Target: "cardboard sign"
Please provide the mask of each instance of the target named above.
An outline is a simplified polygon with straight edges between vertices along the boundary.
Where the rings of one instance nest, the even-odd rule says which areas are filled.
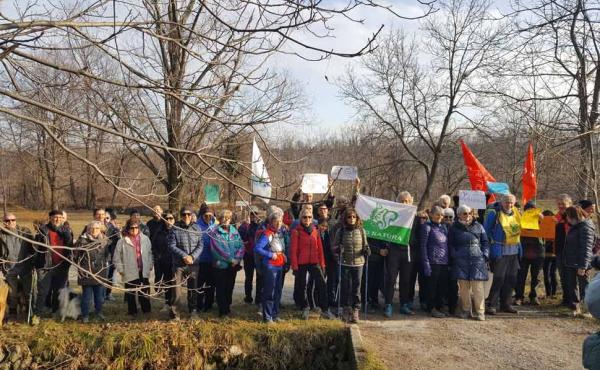
[[[471,208],[476,209],[486,209],[486,203],[485,192],[480,190],[459,190],[459,205],[465,205]]]
[[[535,230],[523,229],[521,231],[521,237],[533,237],[542,238],[546,240],[555,240],[556,222],[554,217],[548,216],[549,217],[544,217],[542,221],[540,221],[539,226],[539,230]]]
[[[538,208],[532,208],[524,212],[521,216],[521,228],[523,229],[536,230],[540,230],[539,219],[539,215],[541,214],[542,210]]]
[[[328,174],[304,174],[302,181],[301,189],[303,193],[322,194],[327,193],[328,187]]]
[[[358,172],[357,167],[351,166],[333,166],[331,170],[331,178],[335,180],[346,180],[351,181],[355,180],[358,176]]]
[[[204,188],[205,198],[205,202],[207,205],[210,204],[215,204],[220,203],[220,188],[218,184],[207,184]]]

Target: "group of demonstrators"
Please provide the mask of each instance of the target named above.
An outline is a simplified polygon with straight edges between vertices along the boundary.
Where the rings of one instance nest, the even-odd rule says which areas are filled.
[[[97,320],[104,320],[103,303],[111,299],[115,272],[123,283],[128,313],[133,316],[150,312],[153,299],[164,295],[164,310],[176,321],[185,309],[193,320],[211,309],[216,301],[220,317],[230,315],[237,271],[245,270],[244,302],[258,305],[259,312],[266,324],[280,321],[281,299],[286,276],[292,270],[294,303],[303,318],[309,319],[311,310],[328,319],[339,318],[347,322],[358,322],[361,312],[382,312],[388,319],[394,315],[394,295],[397,290],[399,297],[396,313],[414,315],[417,285],[419,308],[437,319],[452,315],[480,320],[499,311],[516,314],[515,306],[524,304],[525,284],[530,273],[529,304],[540,305],[536,291],[541,271],[547,297],[555,297],[560,280],[563,304],[578,314],[585,291],[596,237],[594,225],[590,218],[595,213],[592,203],[584,200],[575,205],[567,194],[557,198],[557,215],[545,210],[539,217],[553,217],[557,223],[554,241],[521,235],[521,211],[513,195],[502,195],[485,210],[475,210],[444,194],[427,210],[417,212],[408,243],[401,244],[375,239],[368,235],[354,206],[358,192],[351,199],[326,195],[320,202],[298,190],[287,210],[269,205],[262,221],[255,209],[236,226],[234,213],[228,210],[215,211],[203,203],[197,212],[186,206],[178,214],[155,207],[153,217],[145,225],[135,209],[120,228],[114,210],[94,209],[92,220],[76,239],[63,211],[50,211],[48,222],[39,226],[35,234],[18,225],[14,213],[4,214],[4,227],[0,233],[0,275],[10,287],[8,297],[9,319],[34,298],[33,312],[38,318],[59,310],[59,292],[67,286],[70,266],[77,269],[81,295],[81,316],[84,323],[89,321],[92,300]],[[402,204],[413,204],[413,197],[407,192],[401,192],[397,201]],[[523,212],[537,206],[530,202],[523,206]]]

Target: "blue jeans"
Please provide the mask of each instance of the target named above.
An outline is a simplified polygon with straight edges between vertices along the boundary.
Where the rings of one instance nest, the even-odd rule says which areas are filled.
[[[266,321],[276,319],[278,316],[282,290],[283,286],[282,277],[282,268],[271,268],[263,266],[262,269],[263,278],[262,297],[263,319]]]
[[[90,308],[90,302],[93,296],[95,308],[95,313],[97,314],[101,313],[105,294],[103,286],[99,285],[87,285],[82,287],[81,310],[83,317],[88,317]]]

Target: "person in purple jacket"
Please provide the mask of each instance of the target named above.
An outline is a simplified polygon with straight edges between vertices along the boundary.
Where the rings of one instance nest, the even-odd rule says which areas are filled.
[[[441,311],[448,284],[449,273],[448,266],[448,230],[447,225],[443,223],[444,211],[440,206],[435,206],[431,209],[430,216],[430,220],[422,225],[419,239],[421,251],[423,272],[427,279],[428,292],[426,309],[430,312],[432,317],[437,318],[445,318],[447,315]]]

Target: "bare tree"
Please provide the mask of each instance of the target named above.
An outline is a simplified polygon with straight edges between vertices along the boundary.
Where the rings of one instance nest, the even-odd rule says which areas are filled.
[[[362,77],[357,73],[349,70],[341,84],[342,94],[350,102],[384,133],[397,142],[412,161],[420,167],[427,181],[420,198],[420,206],[429,200],[432,186],[437,179],[437,174],[446,144],[459,127],[475,119],[469,115],[469,108],[476,106],[478,99],[473,92],[473,86],[496,61],[497,44],[501,39],[503,29],[488,19],[488,2],[479,0],[455,0],[440,4],[440,12],[424,21],[422,27],[423,33],[422,38],[410,37],[401,31],[391,32],[385,39],[381,48],[363,58],[361,67],[367,72],[367,77]]]

